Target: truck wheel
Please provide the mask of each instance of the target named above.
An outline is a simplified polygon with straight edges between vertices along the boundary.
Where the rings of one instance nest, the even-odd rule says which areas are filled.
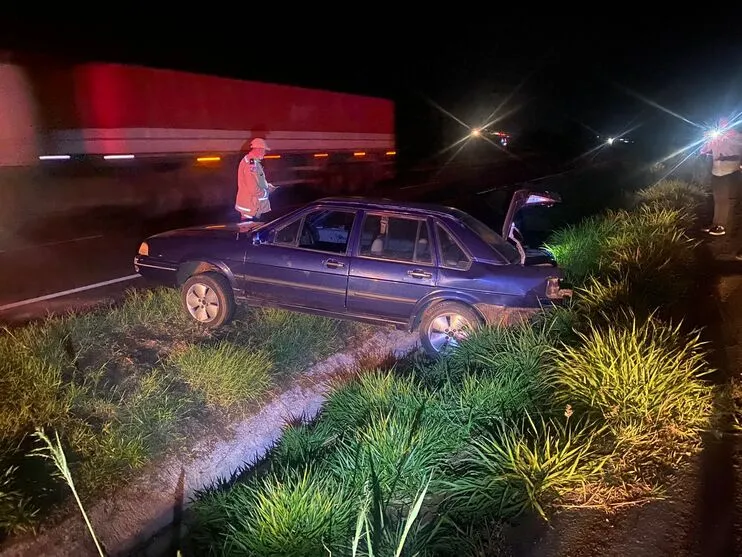
[[[431,306],[424,311],[419,324],[419,332],[423,348],[430,357],[436,358],[447,355],[457,348],[460,342],[466,338],[473,330],[481,325],[481,320],[477,313],[470,307],[464,304],[452,301],[439,303]]]
[[[232,319],[235,309],[235,303],[232,289],[227,279],[218,273],[208,272],[191,276],[183,285],[181,291],[181,298],[182,304],[188,315],[202,326],[212,329],[218,328],[228,323]]]

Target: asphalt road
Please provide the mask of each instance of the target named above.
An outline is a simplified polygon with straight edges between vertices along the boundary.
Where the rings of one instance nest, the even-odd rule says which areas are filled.
[[[17,324],[52,313],[59,313],[118,298],[129,287],[144,286],[144,280],[134,274],[133,258],[140,242],[151,234],[175,228],[235,219],[236,215],[227,206],[224,210],[207,212],[192,211],[187,214],[176,214],[154,220],[134,214],[95,211],[60,222],[35,222],[32,235],[7,238],[0,244],[0,324]],[[513,159],[492,164],[447,165],[401,176],[399,180],[378,187],[377,196],[397,199],[440,202],[458,206],[465,210],[482,208],[476,193],[507,186],[527,178],[535,178],[549,169]],[[299,185],[277,190],[272,199],[273,208],[279,213],[317,198],[321,193],[309,191]],[[130,179],[145,179],[134,174]]]

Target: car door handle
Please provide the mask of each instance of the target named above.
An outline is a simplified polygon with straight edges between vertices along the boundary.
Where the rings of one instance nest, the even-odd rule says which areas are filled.
[[[328,268],[334,269],[341,268],[345,267],[345,264],[341,262],[334,259],[329,259],[324,261],[324,266]]]
[[[429,279],[433,277],[432,273],[419,270],[415,269],[417,270],[412,270],[407,272],[407,275],[413,278],[422,279]]]

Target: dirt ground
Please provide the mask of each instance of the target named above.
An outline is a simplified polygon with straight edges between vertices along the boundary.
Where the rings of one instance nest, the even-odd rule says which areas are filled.
[[[742,436],[721,428],[722,432],[708,433],[703,451],[678,477],[676,484],[667,492],[667,499],[608,513],[591,509],[570,509],[557,513],[548,525],[536,520],[526,522],[505,532],[511,555],[524,557],[617,556],[691,556],[726,557],[742,555]],[[707,274],[699,283],[693,302],[697,315],[688,316],[688,323],[703,327],[703,335],[709,343],[711,363],[719,371],[717,380],[721,382],[733,376],[739,377],[742,369],[742,263],[734,260],[733,254],[742,244],[740,238],[722,238],[705,242],[703,249]]]

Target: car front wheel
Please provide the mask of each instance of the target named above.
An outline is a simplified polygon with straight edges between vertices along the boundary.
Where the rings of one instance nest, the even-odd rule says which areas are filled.
[[[420,321],[419,330],[422,346],[428,355],[436,358],[448,354],[459,346],[460,342],[467,338],[475,328],[481,325],[481,319],[473,309],[459,302],[443,302],[434,305],[425,310]]]
[[[216,273],[208,272],[191,276],[183,285],[181,291],[181,300],[184,308],[191,318],[203,326],[213,329],[219,328],[230,321],[234,313],[235,303],[231,286],[226,278]]]

